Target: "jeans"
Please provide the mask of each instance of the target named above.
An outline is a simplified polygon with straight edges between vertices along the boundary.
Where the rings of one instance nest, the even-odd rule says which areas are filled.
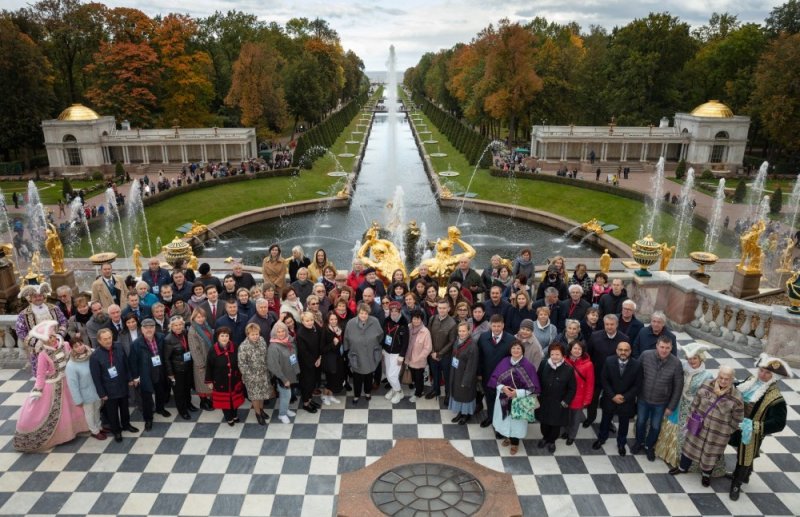
[[[662,420],[666,408],[666,404],[660,405],[651,404],[639,399],[637,406],[636,437],[636,442],[642,445],[649,449],[654,446],[660,432]],[[649,420],[649,430],[648,427],[648,418]]]
[[[278,381],[277,385],[277,389],[279,397],[279,416],[288,416],[287,411],[288,413],[289,404],[291,397],[291,387],[286,387]]]
[[[428,361],[431,379],[431,390],[436,396],[440,396],[440,377],[444,378],[445,391],[446,397],[449,397],[449,377],[452,358],[452,355],[442,356],[438,362],[429,356]]]

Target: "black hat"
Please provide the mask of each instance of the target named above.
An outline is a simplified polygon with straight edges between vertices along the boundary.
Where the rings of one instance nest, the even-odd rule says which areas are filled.
[[[375,268],[373,267],[368,267],[363,270],[363,274],[366,275],[370,273],[375,273],[377,272]]]
[[[772,357],[765,353],[761,353],[756,361],[756,367],[764,369],[784,377],[792,377],[792,370],[786,362],[780,358]]]

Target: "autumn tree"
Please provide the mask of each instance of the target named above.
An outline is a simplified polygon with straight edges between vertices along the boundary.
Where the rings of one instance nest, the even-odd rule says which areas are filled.
[[[109,39],[100,43],[100,47],[93,57],[93,62],[87,65],[84,69],[91,82],[85,94],[91,105],[100,112],[114,116],[119,120],[128,119],[134,126],[145,127],[150,126],[154,121],[154,112],[157,107],[156,87],[159,79],[159,58],[149,41],[153,31],[153,21],[139,10],[127,8],[116,8],[108,11],[106,16]]]
[[[41,50],[30,37],[24,34],[9,20],[0,19],[0,75],[3,79],[3,94],[0,98],[0,151],[6,161],[10,160],[11,150],[22,150],[21,158],[27,162],[29,151],[41,145],[42,139],[41,121],[48,118],[53,101],[52,89],[53,81],[53,72],[50,64]]]
[[[205,51],[190,49],[190,41],[197,32],[197,24],[190,16],[170,14],[157,26],[154,37],[154,42],[160,57],[161,85],[161,122],[165,125],[177,125],[185,127],[203,127],[211,122],[209,107],[214,94],[213,86],[209,78],[212,71],[210,57]]]
[[[279,72],[285,63],[274,48],[269,48],[262,44],[248,42],[243,45],[238,58],[233,65],[231,88],[225,100],[227,105],[238,108],[241,113],[241,124],[245,126],[254,126],[258,129],[259,137],[263,139],[269,138],[282,130],[287,116],[287,108]]]
[[[800,33],[790,35],[783,33],[770,43],[760,59],[755,72],[755,87],[751,99],[751,106],[761,122],[771,142],[776,145],[770,147],[771,156],[784,150],[797,151],[800,147],[800,76]]]

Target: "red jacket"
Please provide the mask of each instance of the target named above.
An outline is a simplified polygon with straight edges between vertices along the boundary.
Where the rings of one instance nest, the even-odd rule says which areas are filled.
[[[594,376],[594,368],[589,356],[585,354],[577,360],[573,360],[570,356],[566,358],[566,362],[572,366],[575,373],[577,384],[576,393],[570,405],[570,409],[581,409],[591,404],[595,385]]]
[[[356,292],[357,292],[360,285],[365,279],[365,275],[363,273],[358,275],[355,271],[351,271],[348,275],[346,283]]]

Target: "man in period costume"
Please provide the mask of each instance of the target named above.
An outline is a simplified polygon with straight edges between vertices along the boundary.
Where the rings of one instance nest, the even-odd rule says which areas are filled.
[[[28,306],[19,313],[15,328],[18,339],[24,346],[30,357],[33,378],[36,377],[37,364],[36,355],[36,338],[30,335],[30,331],[39,323],[50,320],[58,322],[56,333],[62,337],[66,338],[67,321],[61,310],[55,305],[45,302],[46,297],[51,293],[51,287],[47,282],[36,285],[27,285],[22,288],[18,297],[25,299],[29,302]]]
[[[742,429],[731,436],[729,444],[738,448],[736,468],[730,476],[732,480],[729,497],[734,501],[739,499],[742,483],[748,483],[754,461],[759,455],[760,448],[765,436],[779,432],[785,427],[787,416],[787,405],[777,386],[778,376],[787,378],[792,376],[792,370],[784,360],[762,353],[758,358],[755,365],[758,369],[757,373],[746,380],[737,384],[737,387],[742,394],[745,405],[745,420],[742,424]]]

